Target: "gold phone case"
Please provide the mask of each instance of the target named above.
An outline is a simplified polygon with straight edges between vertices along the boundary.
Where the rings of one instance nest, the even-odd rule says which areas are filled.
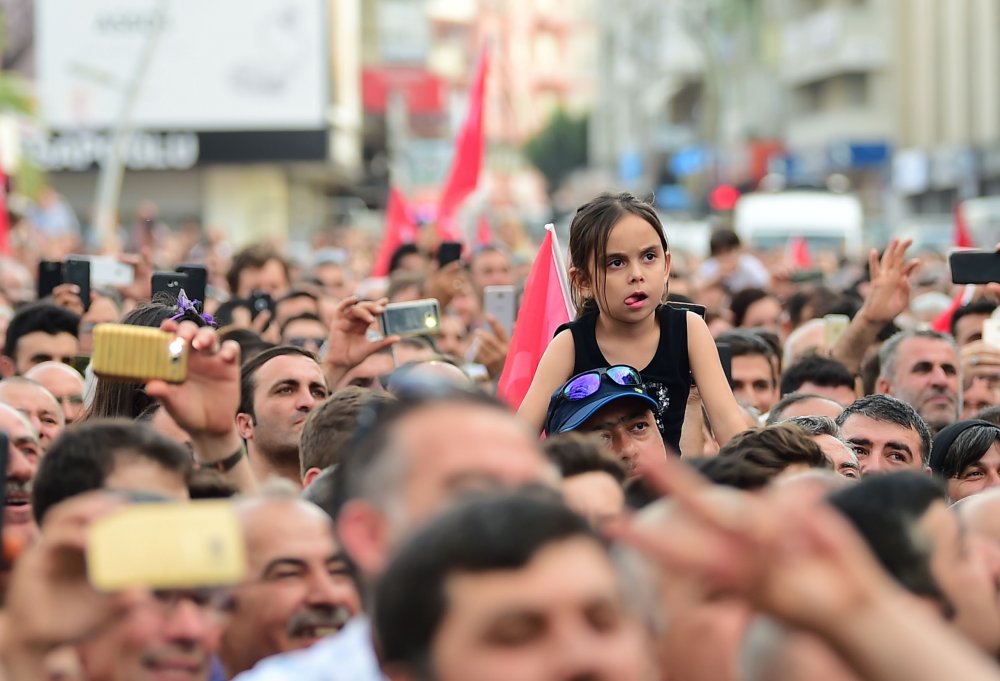
[[[104,380],[143,381],[158,379],[173,383],[182,383],[187,375],[188,348],[186,343],[172,334],[153,328],[120,324],[98,324],[93,330],[93,351],[91,362],[95,375]]]
[[[204,587],[233,584],[243,579],[246,571],[246,556],[242,530],[234,508],[228,501],[210,500],[180,503],[145,503],[135,504],[94,522],[89,528],[86,560],[89,580],[94,587],[103,591],[111,591],[127,587],[170,588]]]

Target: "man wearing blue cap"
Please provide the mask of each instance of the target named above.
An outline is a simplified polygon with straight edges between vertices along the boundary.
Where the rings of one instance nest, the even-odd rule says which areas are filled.
[[[666,450],[655,421],[655,413],[660,405],[646,393],[638,372],[627,365],[616,366],[584,372],[571,378],[553,393],[548,407],[544,429],[548,435],[571,431],[599,434],[610,450],[628,466],[630,476],[634,476],[641,467],[656,464],[665,458]]]

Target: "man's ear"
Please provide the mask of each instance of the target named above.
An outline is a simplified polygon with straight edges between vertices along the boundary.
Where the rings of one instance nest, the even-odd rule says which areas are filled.
[[[891,385],[888,379],[883,377],[879,377],[876,382],[875,387],[875,394],[891,395],[893,394],[891,390]]]
[[[241,438],[248,441],[253,439],[254,427],[253,420],[250,414],[242,413],[238,413],[236,416],[236,423],[239,434]]]
[[[387,520],[383,514],[369,502],[361,499],[355,499],[346,503],[338,514],[336,522],[336,534],[341,547],[365,575],[379,574],[384,568],[389,558],[390,533]]]
[[[312,467],[306,470],[302,478],[303,488],[307,487],[319,476],[323,469],[316,467]]]
[[[4,378],[9,378],[16,375],[16,366],[13,359],[5,355],[0,355],[0,374]]]

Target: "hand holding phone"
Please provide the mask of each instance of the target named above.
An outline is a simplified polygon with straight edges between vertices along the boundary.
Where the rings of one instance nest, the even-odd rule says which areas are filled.
[[[76,285],[78,288],[78,294],[83,305],[84,311],[88,310],[91,302],[91,278],[90,261],[82,256],[69,256],[63,264],[63,283]]]
[[[516,292],[514,286],[486,286],[484,290],[484,312],[493,317],[504,330],[508,339],[512,337],[516,316]]]
[[[424,299],[416,301],[386,305],[383,312],[379,317],[381,329],[384,336],[391,336],[408,337],[433,334],[439,334],[441,325],[439,303],[434,299]]]

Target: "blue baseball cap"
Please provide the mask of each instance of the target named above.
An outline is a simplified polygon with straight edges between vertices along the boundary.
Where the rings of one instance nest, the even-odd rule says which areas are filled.
[[[600,375],[600,385],[594,393],[580,399],[569,399],[564,394],[566,387],[580,377],[594,372],[594,370],[575,375],[556,390],[551,397],[547,411],[544,430],[548,436],[577,429],[604,407],[619,400],[628,399],[641,402],[655,413],[659,408],[658,402],[648,395],[642,385],[621,385],[605,375]]]

